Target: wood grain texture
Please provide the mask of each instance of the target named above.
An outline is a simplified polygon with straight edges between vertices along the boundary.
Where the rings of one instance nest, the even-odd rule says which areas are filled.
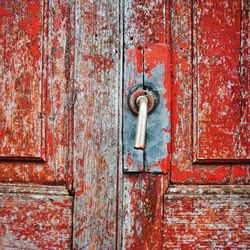
[[[205,184],[244,184],[249,183],[249,174],[250,169],[248,164],[241,165],[240,163],[229,164],[223,163],[219,160],[212,163],[207,160],[207,165],[204,161],[203,165],[193,164],[193,147],[196,147],[196,141],[193,141],[193,135],[195,139],[197,135],[195,128],[193,131],[193,114],[199,116],[202,114],[196,114],[198,111],[195,105],[193,107],[193,101],[197,90],[193,87],[193,50],[192,35],[194,31],[192,30],[193,14],[193,6],[191,1],[175,0],[171,2],[171,44],[172,54],[171,58],[172,62],[172,155],[171,178],[172,182],[176,183]],[[232,4],[231,2],[223,11],[230,11]],[[247,74],[242,74],[242,81],[246,81]],[[239,11],[238,9],[234,18],[238,19]],[[210,45],[207,40],[207,42],[204,46],[212,46],[212,40]],[[238,106],[240,102],[239,98],[234,105]],[[213,28],[219,28],[218,23]],[[246,51],[246,46],[244,42],[244,51]],[[215,147],[219,145],[213,145],[211,151]],[[225,19],[225,25],[229,22]],[[199,61],[195,62],[199,67]],[[228,75],[224,72],[225,78]],[[202,11],[202,8],[196,11]],[[239,89],[235,92],[239,93]],[[208,93],[203,96],[208,96]],[[227,105],[225,102],[223,105]],[[229,60],[227,63],[230,64]]]
[[[249,129],[249,90],[250,68],[246,63],[249,50],[242,48],[246,46],[249,33],[249,21],[247,1],[235,1],[233,2],[225,0],[219,2],[212,0],[204,2],[202,1],[194,1],[193,6],[193,54],[194,104],[194,157],[196,162],[211,161],[237,162],[250,160],[250,155],[249,140],[250,136]]]
[[[164,68],[169,66],[168,56],[169,34],[169,2],[161,1],[129,1],[124,2],[124,27],[125,63],[132,62],[132,66],[129,70],[129,75],[125,64],[125,72],[126,76],[123,81],[129,80],[123,84],[126,88],[130,84],[134,84],[141,80],[141,73],[144,73],[144,80],[148,82],[154,76],[157,83],[162,83],[166,88],[170,82],[167,73],[170,68]],[[121,249],[162,249],[162,222],[163,200],[163,194],[167,187],[168,183],[168,175],[155,174],[151,173],[129,174],[125,173],[123,177],[123,192],[122,197],[123,201],[122,208],[123,225]],[[167,127],[168,122],[167,117],[163,115],[161,120],[155,121],[150,125],[151,131],[150,139],[154,149],[147,151],[146,166],[149,167],[146,171],[159,171],[159,165],[163,172],[168,171],[168,167],[166,158],[162,156],[162,161],[157,162],[157,157],[158,153],[157,149],[158,137],[154,142],[154,126],[160,126],[159,131],[164,133],[169,131],[162,129],[162,124]],[[163,91],[165,99],[170,93],[160,87],[161,95]],[[165,111],[170,108],[170,103],[166,104],[164,101]],[[149,154],[152,158],[156,164],[149,164],[150,160]],[[134,165],[132,160],[124,164],[132,163],[132,167],[138,167]],[[166,143],[164,146],[166,155],[168,149]],[[132,53],[130,52],[133,47],[137,49]],[[163,70],[156,71],[162,66]],[[139,51],[143,50],[143,56]],[[126,134],[124,134],[124,141],[126,138]],[[144,56],[144,63],[142,60]]]
[[[69,33],[70,7],[68,1],[32,1],[28,2],[20,1],[1,1],[0,7],[1,11],[0,46],[2,59],[0,64],[2,77],[0,90],[2,94],[4,103],[1,107],[0,117],[1,121],[0,133],[1,139],[0,182],[65,183],[69,171],[67,160],[69,156],[68,134],[72,127],[69,116],[71,105],[70,85],[68,84],[70,63],[69,53],[70,41]]]
[[[167,178],[165,175],[161,175],[150,173],[141,173],[139,174],[133,174],[124,176],[123,212],[123,236],[122,249],[137,249],[154,250],[162,249],[162,240],[163,200],[163,193],[167,188]]]
[[[43,73],[40,66],[44,63],[43,53],[44,33],[43,29],[45,16],[43,10],[45,8],[44,1],[38,1],[30,3],[23,3],[20,1],[13,3],[4,0],[1,4],[0,39],[0,57],[1,65],[0,71],[1,85],[0,94],[2,97],[0,111],[0,121],[1,125],[0,136],[1,143],[0,150],[0,158],[33,158],[43,160],[45,155],[43,133],[44,120],[41,115],[43,112],[42,107],[45,101],[43,88],[48,84],[43,84]]]
[[[143,45],[147,44],[164,43],[166,42],[166,22],[165,18],[166,10],[166,1],[162,0],[153,1],[135,0],[124,0],[124,26],[125,34],[124,38],[125,40],[125,44],[139,44]]]
[[[116,198],[117,194],[118,152],[119,140],[118,142],[119,128],[118,104],[119,86],[118,80],[119,64],[118,44],[119,30],[119,2],[114,0],[106,1],[76,1],[75,10],[75,37],[76,41],[75,46],[75,92],[77,97],[74,109],[74,179],[74,186],[76,194],[74,204],[74,249],[115,249],[116,245],[116,217],[117,209]]]
[[[72,197],[58,194],[50,194],[47,191],[47,195],[39,194],[35,191],[28,194],[24,193],[27,189],[20,193],[19,192],[22,188],[20,187],[11,193],[2,192],[2,187],[0,187],[0,248],[3,249],[52,249],[70,249],[72,238]],[[29,190],[37,190],[37,188],[33,189],[31,185]]]
[[[250,245],[249,235],[250,211],[250,186],[216,185],[211,186],[201,185],[180,186],[170,186],[167,193],[164,198],[165,205],[164,208],[164,220],[163,224],[164,230],[164,240],[163,249],[249,249]]]

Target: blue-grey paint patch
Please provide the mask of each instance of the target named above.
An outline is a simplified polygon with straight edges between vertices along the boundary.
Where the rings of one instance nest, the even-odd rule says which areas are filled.
[[[166,147],[166,143],[169,143],[171,139],[170,130],[171,126],[170,119],[170,112],[166,108],[166,104],[167,100],[163,96],[165,92],[164,83],[164,78],[165,68],[163,64],[158,64],[151,72],[150,77],[145,73],[145,84],[155,89],[159,92],[160,98],[159,105],[153,113],[149,115],[148,119],[147,130],[147,142],[145,152],[145,171],[162,172],[161,167],[156,165],[160,161],[166,158],[168,154]],[[154,164],[153,168],[150,167]]]
[[[124,168],[124,172],[142,172],[144,164],[143,163],[143,151],[134,149],[135,132],[136,128],[137,117],[132,114],[127,104],[127,97],[130,86],[127,84],[143,84],[143,74],[136,71],[136,67],[133,62],[129,63],[125,62],[124,77],[124,85],[123,116],[123,146]]]

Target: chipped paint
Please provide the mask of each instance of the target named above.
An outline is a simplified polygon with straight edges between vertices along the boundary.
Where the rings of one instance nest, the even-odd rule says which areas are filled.
[[[166,46],[162,45],[154,45],[144,47],[146,48],[131,46],[126,50],[125,58],[124,83],[124,103],[123,128],[124,168],[125,172],[139,172],[143,171],[148,172],[166,172],[169,167],[170,161],[170,132],[171,128],[170,123],[170,114],[171,100],[169,75],[170,69],[167,61],[168,57],[168,51]],[[135,132],[137,119],[137,116],[133,115],[130,109],[128,108],[127,99],[129,89],[136,84],[146,85],[151,87],[159,93],[160,97],[160,101],[158,107],[148,116],[147,129],[146,149],[143,151],[134,149]]]
[[[250,186],[216,185],[211,186],[203,185],[179,185],[177,186],[170,186],[167,193],[164,197],[164,218],[163,225],[164,231],[163,233],[164,241],[162,249],[215,249],[219,248],[228,249],[249,249],[249,231],[248,227],[249,223],[250,207],[249,197],[250,193]]]
[[[165,65],[160,63],[155,66],[150,72],[151,73],[146,73],[145,78],[145,85],[152,86],[160,94],[159,105],[153,113],[149,115],[148,119],[147,136],[147,141],[145,153],[145,170],[151,172],[151,171],[156,172],[163,172],[161,167],[160,162],[167,158],[169,153],[166,149],[166,145],[169,143],[171,138],[170,133],[170,110],[166,110],[166,102],[171,100],[167,100],[163,97],[166,91],[164,85],[164,81]]]
[[[69,6],[67,2],[62,3],[55,1],[50,2],[41,0],[28,2],[20,1],[2,1],[0,5],[2,13],[0,20],[0,46],[2,59],[0,65],[1,78],[0,91],[3,103],[0,113],[0,181],[7,182],[62,183],[66,183],[71,172],[66,163],[70,157],[68,135],[71,131],[70,111],[71,107],[70,100],[71,90],[68,84],[69,60]]]
[[[174,183],[219,184],[249,184],[249,161],[247,157],[247,139],[249,135],[247,131],[247,104],[246,99],[248,95],[247,80],[249,76],[248,68],[244,66],[247,48],[246,40],[247,14],[248,7],[245,1],[232,3],[228,1],[221,1],[218,9],[214,8],[215,1],[202,2],[198,1],[185,1],[178,0],[173,2],[171,12],[171,21],[172,53],[171,58],[173,67],[172,76],[172,155],[171,178]],[[223,21],[225,16],[232,19],[232,24]],[[228,38],[225,42],[225,31]],[[212,19],[213,14],[217,17]],[[242,111],[242,118],[239,117]],[[230,40],[234,39],[235,43]]]

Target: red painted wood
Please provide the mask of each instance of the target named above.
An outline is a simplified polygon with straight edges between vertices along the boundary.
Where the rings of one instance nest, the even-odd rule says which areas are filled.
[[[193,53],[194,105],[194,157],[196,162],[205,161],[244,161],[249,160],[250,156],[249,139],[250,135],[249,130],[249,117],[248,113],[249,105],[249,68],[246,63],[248,54],[247,50],[242,49],[247,44],[247,39],[249,19],[247,15],[247,5],[246,1],[219,1],[211,0],[209,1],[194,1],[193,6]]]
[[[232,131],[236,131],[239,127],[239,112],[236,112],[247,96],[243,96],[246,90],[246,80],[249,76],[249,67],[242,66],[244,74],[239,71],[241,63],[240,58],[247,54],[245,41],[247,17],[246,10],[247,6],[244,0],[242,7],[236,3],[224,4],[228,8],[224,8],[225,16],[234,10],[235,16],[232,17],[232,24],[238,30],[237,33],[227,33],[228,38],[224,45],[222,37],[218,35],[220,30],[224,33],[223,29],[230,25],[228,20],[221,21],[226,26],[210,18],[211,22],[207,18],[205,12],[208,16],[214,11],[215,1],[210,1],[211,3],[207,8],[196,10],[196,5],[192,5],[192,1],[181,1],[177,0],[172,2],[171,25],[172,54],[171,58],[172,62],[172,155],[171,178],[172,182],[177,183],[216,184],[245,184],[249,182],[249,164],[240,165],[240,162],[228,165],[227,162],[231,162],[234,149],[232,143],[230,152],[225,152],[225,157],[216,160],[217,156],[211,162],[212,150],[217,154],[221,150],[215,148],[220,146],[215,143],[212,147],[211,141],[219,139],[223,141],[224,133],[229,133],[222,126],[229,126]],[[201,119],[202,114],[197,107],[195,98],[199,96],[206,99],[216,88],[222,86],[226,89],[222,82],[211,81],[203,75],[201,75],[201,80],[206,81],[209,89],[205,90],[203,85],[199,87],[199,93],[197,87],[200,80],[196,78],[197,74],[194,69],[204,70],[201,72],[209,72],[214,76],[213,70],[226,79],[235,75],[235,93],[229,88],[227,93],[220,105],[216,100],[220,100],[219,93],[214,93],[214,98],[210,97],[208,104],[217,109],[213,112],[213,116],[220,116],[218,110],[222,109],[226,112],[231,104],[231,96],[234,95],[239,97],[233,104],[230,118],[234,117],[234,120],[229,119],[227,123],[218,118],[217,123],[213,123],[212,127],[218,125],[221,134],[215,138],[207,133],[207,140],[212,139],[207,145],[211,145],[206,158],[203,159],[203,164],[197,165],[196,155],[193,159],[193,154],[199,145],[198,136],[196,128],[196,118]],[[230,66],[232,71],[228,73],[223,66],[214,66],[215,63],[211,58],[220,52],[231,38],[230,34],[232,34],[232,39],[242,39],[243,43],[241,53],[239,43],[232,43],[230,52],[226,53],[227,59],[224,63],[225,67]],[[204,44],[201,39],[195,40],[196,29],[200,32],[205,32],[203,38],[208,38],[206,29],[210,30],[211,28],[208,24],[212,22],[213,26],[216,44],[210,38]],[[197,14],[204,16],[199,22],[204,22],[203,27],[197,26],[194,19]],[[244,103],[242,117],[242,130],[246,125],[246,110]],[[241,130],[240,135],[235,142],[239,139],[238,143],[247,134]],[[205,53],[212,53],[207,64],[201,61],[210,54]],[[247,161],[247,158],[236,156],[233,160]],[[196,51],[196,47],[200,48],[200,52],[199,60],[197,60]],[[238,67],[237,69],[235,58],[230,53],[237,53]],[[239,18],[243,26],[242,33],[239,32],[240,27]],[[214,50],[206,50],[211,46],[215,46]],[[226,142],[221,148],[229,146]],[[236,132],[231,137],[237,138]],[[240,150],[244,148],[243,144],[238,149]],[[201,5],[209,2],[199,2]],[[209,67],[209,63],[212,63],[213,67]],[[240,91],[242,93],[241,98],[239,95]],[[223,18],[220,14],[218,18]],[[243,59],[244,66],[246,63]],[[225,161],[224,165],[221,160]],[[244,11],[240,11],[243,7]],[[229,138],[226,134],[225,138]],[[240,90],[240,83],[242,87]]]
[[[158,92],[160,96],[159,107],[148,117],[147,134],[147,145],[145,151],[145,161],[144,163],[146,172],[152,172],[165,173],[170,169],[171,146],[171,118],[170,114],[171,110],[171,84],[170,71],[171,67],[170,52],[170,47],[165,45],[153,44],[155,45],[145,46],[144,55],[144,83],[155,88]]]
[[[11,187],[2,191],[2,186],[0,184],[0,248],[3,249],[70,249],[72,240],[72,197],[67,196],[67,190],[62,192],[59,188],[53,192],[55,193],[48,194],[53,187],[47,187],[48,191],[44,190],[44,188],[28,186],[30,187],[23,187],[19,186],[19,188]]]
[[[43,51],[43,25],[45,21],[43,13],[44,1],[36,1],[21,4],[21,2],[12,3],[8,1],[1,3],[1,26],[0,30],[1,52],[1,94],[2,97],[0,110],[1,118],[1,123],[0,138],[1,142],[0,151],[0,158],[30,158],[40,160],[44,160],[45,152],[44,130],[43,107],[45,100],[45,89],[47,84],[44,82],[43,73],[40,66],[44,64]]]
[[[0,93],[1,97],[0,118],[0,249],[70,249],[72,242],[72,210],[73,198],[69,196],[69,192],[66,186],[70,189],[72,185],[72,167],[70,163],[72,151],[71,147],[72,119],[72,107],[73,101],[71,87],[68,82],[70,69],[70,47],[71,39],[69,34],[70,26],[70,6],[68,1],[50,1],[44,0],[34,1],[4,1],[0,1]]]
[[[119,100],[119,59],[118,48],[119,42],[118,38],[119,32],[119,2],[116,0],[76,1],[75,6],[75,27],[72,31],[75,35],[75,56],[74,89],[77,97],[74,108],[74,187],[76,194],[74,204],[74,221],[73,232],[74,238],[73,249],[115,249],[117,242],[117,199],[119,184],[119,175],[122,168],[118,166],[119,152],[119,107],[123,107]]]
[[[204,185],[180,185],[178,186],[171,186],[164,198],[164,236],[163,249],[249,249],[250,245],[248,224],[249,224],[250,211],[249,196],[250,186],[237,186],[229,185],[225,186],[221,185],[208,186]]]
[[[124,3],[124,11],[125,9],[124,17],[125,39],[125,44],[139,44],[143,45],[147,44],[164,43],[166,42],[166,21],[165,23],[167,5],[164,0],[154,1],[132,0],[125,0]]]
[[[71,99],[71,89],[68,83],[68,78],[70,66],[69,61],[69,24],[70,20],[69,11],[70,7],[67,2],[54,1],[51,5],[46,1],[1,1],[0,7],[1,11],[0,20],[0,42],[1,58],[0,62],[1,80],[0,89],[2,104],[0,108],[0,181],[5,182],[59,183],[65,183],[71,170],[67,167],[67,162],[70,158],[69,151],[69,136],[72,126],[70,119]]]
[[[162,240],[162,223],[163,213],[162,215],[163,207],[163,193],[166,188],[167,181],[166,177],[167,176],[149,173],[128,175],[124,177],[124,187],[125,185],[123,200],[124,198],[124,217],[123,236],[122,249],[161,249],[163,243]]]
[[[143,69],[141,66],[144,62],[144,78],[146,82],[153,75],[155,75],[155,67],[163,66],[162,82],[166,92],[162,89],[159,89],[167,100],[164,111],[169,110],[171,105],[168,101],[170,96],[170,90],[168,89],[170,85],[170,77],[169,46],[169,2],[159,1],[135,1],[125,1],[124,6],[124,12],[125,24],[124,29],[125,49],[125,67],[125,73],[124,86],[125,90],[128,82],[135,84]],[[163,244],[162,239],[162,228],[163,194],[167,188],[169,177],[165,174],[151,174],[153,173],[129,174],[125,173],[123,179],[122,212],[121,217],[123,218],[122,223],[123,227],[121,245],[121,249],[161,249]],[[168,171],[168,165],[169,159],[166,152],[171,148],[165,143],[166,156],[161,161],[148,165],[151,169],[147,170],[154,172],[160,166],[162,172]],[[142,60],[141,53],[128,53],[133,46],[137,46],[144,50],[144,60]],[[132,63],[132,77],[127,78],[127,57]],[[135,167],[134,161],[125,162],[125,166],[130,162],[132,167]],[[161,121],[167,126],[167,118],[166,120]],[[152,139],[151,144],[157,143]],[[167,134],[168,131],[163,130]],[[155,147],[157,151],[157,145]]]

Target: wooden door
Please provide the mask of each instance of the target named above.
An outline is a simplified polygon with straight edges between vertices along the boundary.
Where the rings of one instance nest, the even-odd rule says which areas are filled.
[[[249,249],[247,224],[249,220],[249,78],[248,49],[249,4],[247,0],[232,1],[200,1],[166,0],[152,1],[130,0],[87,1],[51,0],[11,1],[0,1],[0,83],[1,103],[0,110],[0,249],[218,249]],[[145,152],[131,152],[132,147],[126,140],[132,137],[136,117],[130,116],[127,106],[127,87],[143,82],[157,85],[161,98],[159,108],[148,120],[148,140]],[[131,126],[127,125],[128,118]]]
[[[124,99],[128,88],[139,82],[154,84],[160,80],[164,88],[162,98],[166,108],[159,110],[158,118],[148,117],[147,149],[142,153],[137,153],[132,146],[124,145],[124,171],[123,212],[124,220],[122,249],[248,249],[250,245],[249,238],[249,155],[249,50],[249,1],[226,1],[209,0],[185,1],[181,0],[161,1],[138,1],[126,0],[124,4]],[[125,100],[124,107],[124,122],[137,118],[130,115]],[[128,128],[124,125],[123,141],[130,136]],[[168,130],[168,116],[163,119],[165,111],[170,113],[171,129]],[[163,66],[162,77],[158,77],[157,65]],[[166,139],[158,133],[170,133],[171,140]],[[158,157],[164,145],[166,151],[162,158]],[[154,160],[149,165],[149,158]]]
[[[0,8],[0,80],[1,105],[0,110],[0,211],[1,216],[0,223],[0,249],[69,249],[72,241],[72,197],[68,193],[71,188],[72,170],[69,160],[70,153],[68,140],[72,125],[69,118],[71,105],[67,93],[71,91],[67,78],[67,73],[71,66],[65,63],[69,58],[69,52],[67,48],[69,27],[69,8],[68,3],[42,1],[0,1]]]
[[[67,1],[51,0],[9,1],[0,1],[0,91],[1,95],[0,124],[0,249],[114,249],[117,243],[117,206],[116,199],[118,187],[118,152],[119,148],[118,89],[119,56],[118,52],[119,30],[119,3],[115,1]]]

